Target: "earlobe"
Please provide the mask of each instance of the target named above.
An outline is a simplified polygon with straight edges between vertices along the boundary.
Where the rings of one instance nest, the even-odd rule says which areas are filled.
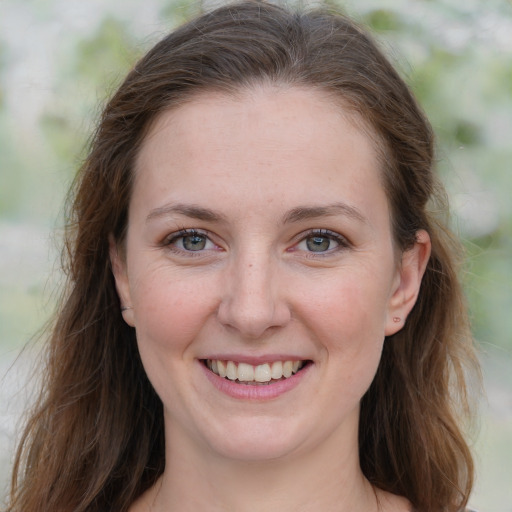
[[[133,311],[125,258],[120,252],[119,247],[115,239],[110,234],[109,241],[109,253],[112,271],[115,280],[116,290],[119,297],[121,310],[123,317],[127,324],[133,327]]]
[[[407,317],[416,302],[419,292],[422,279],[430,257],[431,249],[431,244],[430,237],[425,230],[419,230],[416,234],[416,241],[413,247],[403,253],[397,278],[397,282],[394,288],[393,293],[390,299],[386,324],[385,335],[389,336],[394,334],[403,328]]]

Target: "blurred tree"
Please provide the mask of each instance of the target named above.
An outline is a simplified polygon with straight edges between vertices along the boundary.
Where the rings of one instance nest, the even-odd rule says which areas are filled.
[[[7,51],[6,46],[4,42],[0,40],[0,112],[3,107],[4,99],[4,94],[3,75],[7,57]]]
[[[47,107],[40,121],[42,129],[57,158],[71,170],[75,168],[76,155],[81,154],[85,141],[91,130],[95,115],[99,112],[101,106],[123,77],[140,52],[135,38],[129,33],[124,23],[107,15],[92,36],[83,40],[75,41],[75,48],[71,55],[71,61],[61,65],[60,74],[53,101]]]
[[[9,215],[14,210],[22,195],[23,183],[23,174],[20,170],[20,163],[16,149],[13,146],[10,133],[10,120],[6,111],[6,90],[5,77],[9,54],[9,47],[4,41],[0,40],[0,217]]]
[[[369,0],[363,5],[345,1],[345,8],[373,29],[412,87],[431,121],[438,137],[438,166],[452,197],[455,226],[463,237],[468,253],[468,271],[466,277],[466,288],[473,316],[475,337],[486,346],[498,346],[512,353],[512,330],[508,319],[512,306],[512,210],[510,198],[512,187],[512,56],[512,3],[498,0],[487,3],[458,3],[446,0],[408,2],[392,7],[389,2],[373,2]]]
[[[178,26],[186,22],[202,12],[203,10],[203,1],[196,1],[192,2],[189,0],[176,0],[164,4],[160,11],[160,17],[168,22],[170,26]]]

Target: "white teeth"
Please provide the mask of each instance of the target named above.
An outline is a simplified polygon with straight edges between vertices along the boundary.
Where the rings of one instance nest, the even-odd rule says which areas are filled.
[[[255,380],[255,370],[253,366],[245,363],[239,363],[238,366],[238,380],[240,381],[249,382]]]
[[[268,382],[272,379],[270,365],[268,364],[262,364],[264,365],[259,365],[255,367],[254,376],[254,380],[257,382]],[[239,367],[240,369],[240,364]]]
[[[283,365],[281,361],[277,361],[272,364],[271,374],[272,378],[277,380],[278,379],[282,378],[283,374]]]
[[[230,380],[236,380],[238,377],[237,367],[235,363],[232,361],[228,361],[226,371],[227,369],[227,378]]]
[[[234,381],[247,382],[268,383],[272,380],[279,380],[283,378],[289,378],[299,370],[304,365],[304,361],[276,361],[273,363],[266,363],[254,366],[246,363],[235,363],[234,361],[212,360],[207,360],[206,365],[211,371],[224,378]]]
[[[218,372],[215,372],[220,376],[224,378],[227,376],[226,367],[223,361],[219,360],[217,360],[217,364]],[[213,367],[212,366],[212,371],[214,371]]]

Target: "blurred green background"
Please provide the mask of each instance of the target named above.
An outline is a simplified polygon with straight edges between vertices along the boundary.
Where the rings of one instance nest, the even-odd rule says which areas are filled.
[[[59,280],[58,263],[59,236],[64,223],[62,208],[66,190],[78,165],[102,103],[137,57],[171,28],[206,6],[197,3],[163,0],[0,0],[0,491],[0,497],[4,493],[19,416],[28,393],[23,383],[30,370],[30,350],[11,367],[20,349],[50,315],[54,304],[53,292]],[[451,196],[455,227],[465,242],[468,259],[466,288],[472,314],[474,333],[481,350],[487,396],[482,404],[476,445],[478,480],[472,504],[485,512],[512,512],[512,270],[512,3],[508,0],[328,0],[373,29],[386,52],[415,91],[430,118],[438,136],[438,166]]]

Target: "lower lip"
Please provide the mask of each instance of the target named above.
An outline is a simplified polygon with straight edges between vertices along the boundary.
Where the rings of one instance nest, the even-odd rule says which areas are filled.
[[[212,384],[221,392],[233,398],[244,400],[252,400],[259,401],[275,399],[297,387],[309,371],[312,364],[308,364],[295,374],[288,378],[284,379],[265,385],[258,385],[242,384],[219,376],[211,371],[202,363],[198,361],[205,375]]]

